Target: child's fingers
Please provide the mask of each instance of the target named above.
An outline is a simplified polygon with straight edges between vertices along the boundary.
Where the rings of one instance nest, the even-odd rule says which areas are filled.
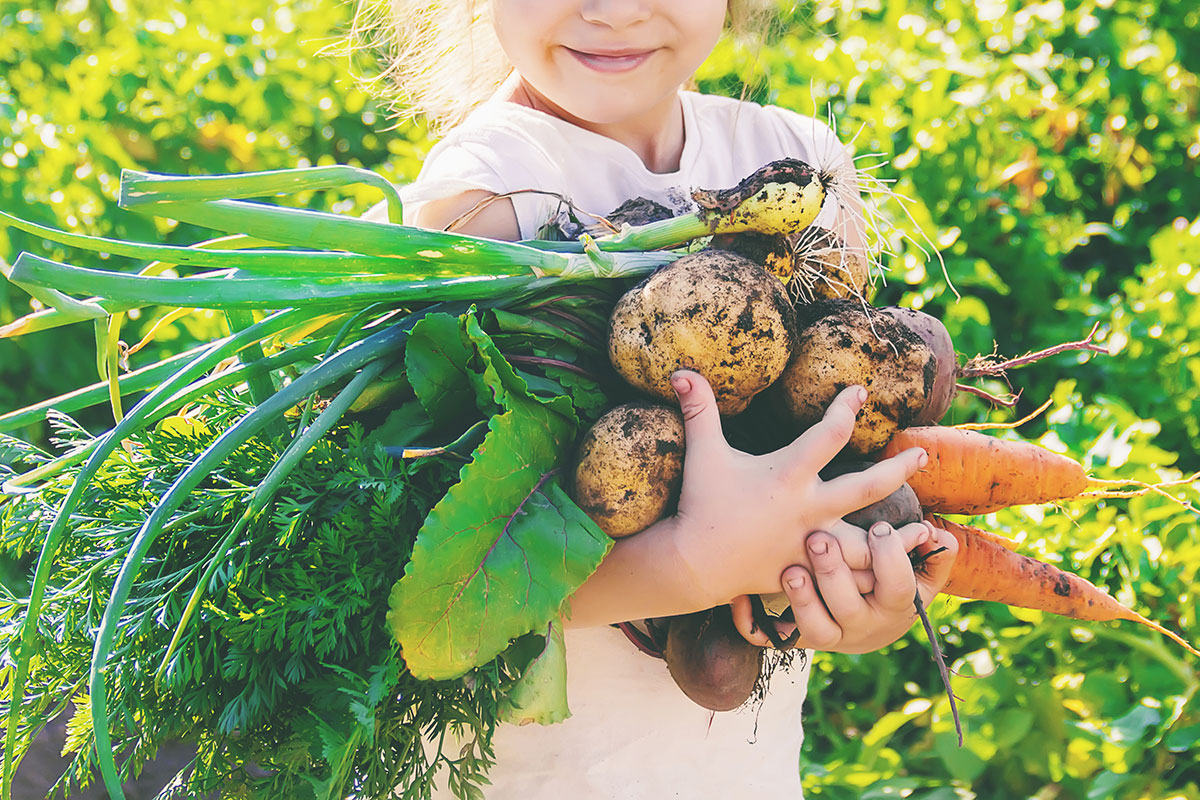
[[[850,631],[864,629],[869,622],[872,611],[868,602],[858,590],[853,574],[842,557],[836,539],[823,533],[817,533],[809,537],[809,555],[813,577],[820,596],[829,612],[843,630]],[[801,630],[807,633],[801,624]]]
[[[874,571],[870,569],[852,569],[851,573],[855,583],[856,588],[860,595],[867,595],[874,592],[876,583],[876,579]]]
[[[732,618],[736,628],[746,641],[754,645],[767,648],[771,643],[769,638],[763,630],[759,628],[754,620],[751,601],[749,595],[739,595],[730,602]]]
[[[827,610],[818,594],[811,574],[801,566],[791,566],[783,574],[783,587],[790,601],[797,629],[801,633],[796,646],[820,650],[830,650],[838,645],[843,637],[843,631]]]
[[[876,578],[872,565],[873,560],[872,549],[868,542],[868,533],[855,525],[840,520],[829,527],[828,532],[837,539],[845,562],[850,569],[860,596],[870,594],[875,590]],[[928,539],[930,526],[923,522],[904,526],[896,531],[906,553]]]
[[[780,450],[791,475],[814,475],[845,447],[852,433],[857,415],[866,399],[866,390],[860,386],[851,386],[839,393],[827,409],[822,420],[808,429],[790,444]]]
[[[676,370],[669,380],[677,396],[684,421],[686,450],[684,459],[703,458],[717,448],[727,447],[722,428],[714,394],[708,381],[699,373],[688,370]]]
[[[943,551],[925,559],[917,571],[917,584],[923,601],[927,604],[943,589],[948,581],[959,547],[956,536],[930,525],[931,535],[928,541],[916,549],[919,554],[930,553],[945,548]]]
[[[911,610],[917,589],[916,580],[901,535],[886,522],[880,522],[871,527],[870,534],[870,544],[876,581],[873,597],[877,606],[890,612],[903,613]]]
[[[934,527],[928,523],[923,521],[905,525],[895,530],[901,538],[905,552],[908,553],[930,540]]]
[[[849,473],[836,477],[825,483],[825,510],[838,516],[843,516],[885,498],[901,486],[920,468],[929,460],[923,448],[914,447],[882,461],[862,471]]]
[[[773,647],[774,645],[769,636],[759,627],[754,619],[751,600],[748,595],[740,595],[730,602],[732,616],[735,626],[741,635],[751,644],[762,647]],[[775,620],[774,624],[778,638],[785,641],[792,635],[796,627],[794,623]]]
[[[839,519],[824,528],[827,533],[837,539],[841,554],[847,565],[852,570],[869,570],[871,566],[871,552],[868,542],[868,535],[866,531],[859,527]]]

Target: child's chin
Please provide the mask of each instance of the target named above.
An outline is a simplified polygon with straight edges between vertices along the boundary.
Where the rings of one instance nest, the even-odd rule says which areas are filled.
[[[596,91],[574,96],[560,106],[570,115],[585,122],[597,125],[610,125],[636,121],[657,110],[660,103],[631,97],[629,91]]]

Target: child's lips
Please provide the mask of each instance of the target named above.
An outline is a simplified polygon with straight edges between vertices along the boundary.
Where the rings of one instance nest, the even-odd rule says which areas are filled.
[[[583,51],[564,46],[564,48],[582,64],[596,71],[612,73],[626,72],[635,69],[651,57],[656,51],[652,49],[648,50],[592,51]]]

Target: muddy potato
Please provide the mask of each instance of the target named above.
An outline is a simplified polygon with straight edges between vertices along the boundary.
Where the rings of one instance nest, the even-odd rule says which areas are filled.
[[[936,376],[936,361],[931,350],[918,335],[885,314],[865,309],[858,301],[838,300],[799,306],[796,313],[804,317],[791,360],[777,384],[781,400],[802,430],[820,421],[836,394],[855,383],[868,389],[868,399],[858,415],[848,447],[859,454],[870,454],[884,447],[895,431],[912,425],[928,399]]]
[[[723,605],[709,610],[671,618],[663,655],[672,678],[684,693],[700,706],[713,711],[727,711],[739,707],[751,697],[762,670],[764,649],[748,643],[735,628],[729,606]]]
[[[936,360],[936,373],[933,385],[925,406],[914,421],[914,425],[936,425],[946,414],[955,395],[959,370],[956,352],[950,335],[939,319],[915,309],[888,307],[880,309],[917,334],[931,349]]]
[[[616,407],[603,415],[581,440],[574,472],[573,496],[579,506],[611,537],[617,538],[637,533],[665,516],[677,500],[683,470],[684,432],[682,416],[678,410],[650,403],[631,403]]]
[[[742,412],[754,396],[775,381],[786,366],[795,334],[792,310],[782,284],[759,266],[742,257],[722,251],[707,250],[684,257],[664,267],[626,293],[616,304],[609,324],[609,356],[617,372],[633,386],[672,403],[676,399],[669,382],[670,375],[681,367],[697,371],[711,383],[721,414],[732,415]]]

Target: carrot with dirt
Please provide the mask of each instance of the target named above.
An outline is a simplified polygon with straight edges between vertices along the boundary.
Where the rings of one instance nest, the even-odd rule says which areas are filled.
[[[996,536],[980,529],[931,515],[926,519],[936,527],[954,535],[959,545],[945,593],[963,598],[999,602],[1012,606],[1042,611],[1081,620],[1098,621],[1127,620],[1137,622],[1165,635],[1199,657],[1200,652],[1177,634],[1134,611],[1085,579],[1049,564],[1012,551],[996,540]]]
[[[989,513],[1009,506],[1044,503],[1079,496],[1094,485],[1081,464],[1072,459],[1031,443],[994,437],[974,431],[944,426],[919,426],[897,431],[881,454],[886,457],[911,447],[923,447],[930,458],[927,465],[910,478],[909,483],[927,512],[966,514]]]
[[[908,480],[926,513],[983,514],[1012,506],[1038,504],[1077,498],[1105,498],[1128,497],[1155,492],[1191,510],[1191,505],[1166,492],[1165,487],[1193,482],[1197,476],[1153,484],[1130,479],[1109,480],[1091,477],[1080,463],[1069,457],[1028,442],[998,438],[963,427],[919,426],[897,431],[879,456],[886,458],[912,447],[922,447],[929,456],[928,464]]]

